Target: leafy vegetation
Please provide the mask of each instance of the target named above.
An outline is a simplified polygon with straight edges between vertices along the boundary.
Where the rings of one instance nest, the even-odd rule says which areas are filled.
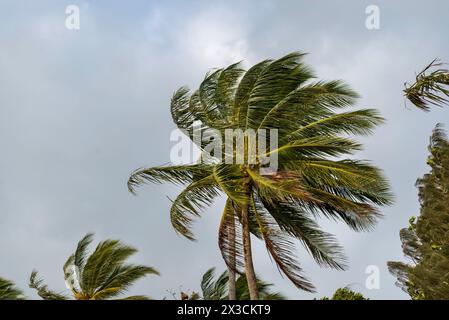
[[[370,300],[366,298],[362,295],[363,294],[350,290],[349,288],[345,287],[346,288],[340,288],[336,290],[331,299],[327,298],[329,297],[324,297],[319,300]]]
[[[229,295],[228,292],[228,274],[225,270],[218,278],[215,278],[215,268],[211,268],[204,274],[201,282],[202,298],[205,300],[228,300]],[[267,283],[257,278],[257,283],[259,299],[264,300],[285,300],[286,298],[281,294],[277,292],[272,292],[270,288],[274,285],[273,284]],[[236,300],[250,300],[250,295],[246,279],[243,274],[236,279]]]
[[[418,74],[415,81],[412,85],[406,85],[404,92],[405,97],[414,105],[420,109],[426,111],[430,111],[430,105],[442,106],[449,102],[449,92],[448,88],[449,84],[449,71],[441,66],[444,64],[435,59]]]
[[[430,154],[427,163],[431,168],[430,172],[418,179],[416,184],[419,191],[419,199],[421,207],[420,214],[417,218],[411,217],[409,227],[401,230],[400,235],[403,251],[409,262],[389,262],[388,266],[391,273],[397,277],[397,285],[410,295],[411,299],[449,299],[449,173],[449,142],[446,135],[441,126],[437,125],[432,134],[429,147]]]
[[[0,300],[23,300],[26,298],[25,297],[21,290],[17,289],[14,284],[10,281],[0,277]]]
[[[80,240],[74,254],[69,257],[63,267],[65,281],[75,300],[103,300],[116,298],[125,293],[130,286],[139,279],[151,274],[160,275],[154,268],[146,266],[129,264],[125,263],[128,258],[137,252],[137,250],[116,240],[107,240],[100,242],[92,254],[88,255],[87,249],[89,245],[93,240],[93,234],[88,234]],[[45,300],[65,300],[70,298],[63,294],[55,292],[49,289],[38,276],[37,271],[33,271],[30,278],[29,286],[37,291],[38,295]],[[143,296],[132,296],[117,299],[135,300],[148,299],[148,297]]]
[[[349,136],[370,134],[384,120],[376,110],[369,109],[342,111],[354,104],[358,95],[341,81],[316,81],[313,72],[303,61],[304,54],[295,52],[276,60],[264,60],[245,72],[239,63],[208,73],[198,89],[191,94],[184,86],[174,93],[171,103],[172,118],[178,128],[184,130],[203,152],[202,159],[190,165],[153,167],[136,170],[130,177],[128,183],[129,190],[134,193],[137,186],[150,182],[154,183],[171,182],[187,186],[173,202],[170,212],[172,225],[178,233],[192,240],[191,224],[219,194],[226,194],[227,200],[219,228],[219,247],[230,272],[230,279],[235,279],[234,271],[246,275],[251,299],[259,298],[251,251],[251,234],[264,241],[268,252],[279,269],[300,289],[314,292],[314,286],[304,275],[294,252],[295,240],[300,240],[319,265],[340,269],[345,269],[345,258],[334,236],[321,230],[315,221],[317,215],[342,221],[356,231],[370,230],[380,216],[378,206],[391,204],[392,198],[388,183],[379,170],[367,162],[343,158],[361,149],[361,145]],[[278,170],[274,173],[261,174],[262,157],[257,157],[255,164],[230,164],[213,161],[204,154],[205,143],[194,140],[194,130],[199,121],[202,134],[209,129],[219,130],[223,137],[226,129],[243,130],[278,129],[278,148],[272,150],[266,149],[264,156],[276,154],[278,159]],[[248,139],[242,153],[234,149],[233,159],[249,157]],[[230,298],[235,299],[235,284],[230,283]]]

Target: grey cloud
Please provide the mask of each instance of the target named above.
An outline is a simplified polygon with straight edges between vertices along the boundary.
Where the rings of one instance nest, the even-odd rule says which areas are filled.
[[[445,1],[418,2],[378,1],[381,11],[381,30],[369,31],[364,28],[364,8],[370,1],[320,2],[302,1],[247,1],[236,11],[237,2],[196,2],[189,8],[182,2],[168,4],[137,2],[134,8],[117,2],[99,3],[76,1],[82,8],[81,31],[72,33],[64,28],[64,3],[23,1],[2,1],[0,8],[0,20],[5,27],[0,28],[0,212],[0,275],[11,278],[32,297],[37,296],[26,288],[27,278],[33,268],[38,268],[51,287],[63,291],[62,264],[83,234],[89,231],[96,232],[96,239],[119,238],[140,249],[135,261],[155,266],[163,275],[146,279],[132,289],[132,293],[147,293],[156,298],[170,295],[165,290],[198,289],[199,278],[210,265],[224,268],[216,243],[217,229],[222,201],[208,211],[195,227],[199,242],[192,243],[175,235],[169,223],[168,212],[170,203],[166,196],[173,198],[179,190],[169,185],[143,187],[136,198],[127,192],[125,183],[129,173],[140,166],[162,164],[169,161],[171,122],[168,105],[171,94],[179,85],[197,86],[207,70],[245,58],[249,64],[268,57],[277,57],[294,49],[309,52],[307,60],[316,70],[320,78],[343,78],[364,96],[358,106],[378,107],[389,121],[372,136],[364,140],[366,147],[359,157],[370,159],[383,169],[391,181],[397,197],[396,205],[383,210],[385,217],[373,233],[357,234],[342,226],[323,220],[324,225],[339,238],[350,260],[351,268],[345,272],[320,269],[300,246],[298,253],[308,275],[318,287],[318,294],[312,295],[300,292],[278,274],[260,242],[255,245],[256,271],[291,298],[311,298],[332,293],[336,288],[350,284],[370,298],[406,299],[386,270],[386,260],[402,258],[398,232],[419,209],[413,181],[427,170],[425,163],[428,137],[435,123],[448,121],[444,110],[426,114],[406,109],[401,94],[403,82],[413,78],[413,72],[436,56],[449,61],[448,44],[440,40],[448,26],[441,16],[449,7]],[[364,287],[366,265],[378,265],[381,271],[381,290],[368,290]]]

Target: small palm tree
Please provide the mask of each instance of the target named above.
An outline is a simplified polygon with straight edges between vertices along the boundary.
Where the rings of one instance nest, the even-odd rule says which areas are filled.
[[[228,291],[228,272],[224,272],[217,278],[215,278],[215,268],[211,268],[203,275],[201,283],[202,297],[205,300],[228,300],[229,296]],[[273,284],[267,283],[257,278],[257,283],[259,298],[262,300],[285,300],[286,298],[281,294],[277,292],[272,292],[270,288],[274,285]],[[243,274],[236,279],[236,300],[250,300],[250,295],[246,278]]]
[[[138,250],[126,245],[117,240],[107,240],[100,242],[92,254],[88,256],[87,251],[89,245],[93,239],[93,234],[87,234],[84,238],[79,241],[77,248],[74,254],[69,257],[63,267],[65,281],[75,300],[103,300],[115,298],[120,295],[126,292],[129,287],[137,280],[151,274],[160,275],[154,268],[141,265],[126,264],[125,261]],[[46,300],[64,300],[69,299],[69,297],[51,290],[38,277],[37,271],[33,271],[30,278],[29,287],[36,289],[39,296]],[[142,299],[149,299],[145,296],[131,296],[119,299],[131,299],[135,300]]]
[[[430,111],[430,106],[433,105],[441,107],[449,102],[449,70],[442,68],[443,63],[436,59],[434,59],[431,63],[422,70],[416,77],[415,82],[411,85],[405,84],[404,95],[411,103],[420,109],[426,111]]]
[[[128,189],[134,194],[136,187],[148,182],[158,183],[171,182],[187,186],[173,202],[170,212],[171,222],[176,231],[189,239],[195,239],[190,229],[193,218],[199,217],[205,207],[211,205],[218,194],[225,194],[227,198],[219,229],[219,247],[230,272],[230,299],[235,299],[235,271],[246,275],[251,299],[258,299],[257,283],[253,264],[250,233],[264,241],[267,249],[279,269],[299,288],[309,292],[315,289],[305,277],[293,251],[295,238],[300,240],[319,264],[339,269],[345,269],[345,259],[335,237],[321,230],[314,219],[321,214],[329,218],[343,221],[356,231],[370,230],[380,215],[377,206],[390,204],[392,199],[388,183],[377,168],[365,162],[341,158],[361,149],[361,145],[351,139],[348,135],[367,135],[384,120],[376,110],[341,111],[355,103],[357,94],[341,81],[314,81],[313,71],[302,61],[304,54],[292,53],[275,61],[269,60],[262,61],[245,72],[239,63],[208,73],[198,90],[190,94],[188,88],[182,87],[174,93],[171,103],[171,112],[174,121],[202,151],[200,162],[189,165],[165,166],[139,169],[129,177]],[[198,141],[196,136],[199,127],[201,137],[212,129],[219,132],[223,138],[228,128],[237,131],[278,130],[278,147],[273,150],[268,146],[254,161],[242,164],[226,162],[206,155],[207,141]],[[244,137],[244,149],[233,150],[233,154],[221,153],[228,157],[253,160],[248,137]],[[277,156],[278,169],[274,172],[263,173],[263,159],[271,155]]]
[[[22,291],[16,288],[12,282],[3,278],[0,277],[0,300],[22,300],[26,299]]]

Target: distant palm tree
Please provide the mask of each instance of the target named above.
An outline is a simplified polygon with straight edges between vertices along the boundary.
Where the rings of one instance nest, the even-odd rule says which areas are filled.
[[[415,82],[411,85],[405,84],[404,95],[410,102],[420,109],[426,111],[430,111],[430,106],[433,105],[441,107],[449,102],[449,70],[442,68],[443,63],[436,59],[434,59],[431,63],[422,70],[416,77]]]
[[[228,291],[228,273],[224,272],[217,278],[215,280],[215,268],[211,268],[203,275],[201,283],[202,297],[205,300],[228,300],[229,296]],[[265,282],[257,278],[257,283],[259,298],[262,300],[284,300],[286,299],[281,293],[273,292],[269,289],[274,285]],[[236,281],[236,300],[249,300],[250,296],[246,278],[244,275],[238,277]]]
[[[26,299],[22,291],[16,288],[12,282],[3,278],[0,277],[0,300],[22,300]]]
[[[317,214],[343,221],[356,231],[371,229],[380,215],[376,205],[390,204],[392,199],[388,183],[377,168],[365,162],[346,159],[340,160],[343,155],[352,154],[362,146],[347,136],[368,134],[384,120],[377,111],[370,109],[342,112],[344,108],[354,105],[357,94],[341,81],[311,81],[314,77],[310,68],[302,62],[304,54],[292,53],[274,61],[265,59],[245,72],[238,63],[209,73],[198,89],[190,95],[188,88],[182,87],[174,93],[171,103],[172,117],[178,128],[184,130],[203,152],[199,162],[189,165],[165,166],[140,169],[131,174],[128,183],[129,190],[134,193],[137,186],[149,182],[157,183],[170,182],[188,185],[173,202],[170,213],[172,225],[178,233],[193,241],[194,237],[190,229],[192,222],[222,192],[227,198],[219,229],[219,246],[230,273],[230,299],[235,299],[234,271],[246,274],[251,299],[259,299],[252,258],[250,233],[263,240],[269,253],[280,270],[300,289],[313,292],[314,287],[304,276],[293,252],[295,239],[299,239],[319,264],[344,270],[345,259],[335,237],[321,230],[315,221]],[[226,129],[241,130],[278,130],[278,147],[271,151],[268,145],[253,163],[231,164],[206,156],[205,148],[210,142],[196,140],[197,127],[206,136],[210,129],[216,129],[224,138]],[[263,158],[276,154],[278,167],[276,172],[262,173]],[[248,137],[244,137],[244,150],[233,150],[233,154],[224,155],[248,160],[251,156]]]
[[[74,299],[79,300],[103,300],[115,298],[120,295],[126,292],[129,287],[137,280],[151,274],[160,275],[154,268],[141,265],[126,264],[125,261],[138,250],[124,244],[117,240],[106,240],[99,243],[95,250],[91,255],[87,256],[87,249],[93,238],[93,234],[87,234],[78,244],[77,248],[74,254],[69,257],[63,268],[65,281],[67,286],[72,292]],[[38,278],[37,271],[33,271],[30,278],[30,287],[36,289],[39,296],[46,300],[65,300],[70,298],[65,295],[49,290],[42,280]],[[130,296],[119,300],[126,299],[149,299],[145,296]]]

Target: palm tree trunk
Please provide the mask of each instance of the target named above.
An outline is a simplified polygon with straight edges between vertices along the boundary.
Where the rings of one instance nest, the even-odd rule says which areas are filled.
[[[228,299],[231,300],[236,300],[236,276],[235,271],[228,267]]]
[[[228,266],[228,299],[231,300],[236,300],[236,275],[235,271],[236,267],[236,245],[235,240],[236,242],[235,227],[235,217],[233,214],[232,219],[230,223],[229,237],[230,247],[230,263],[232,267],[232,268]]]
[[[253,263],[252,257],[251,242],[249,226],[248,210],[248,206],[244,206],[242,209],[242,228],[243,246],[244,252],[245,270],[247,282],[251,300],[259,300],[259,296],[254,268]]]

